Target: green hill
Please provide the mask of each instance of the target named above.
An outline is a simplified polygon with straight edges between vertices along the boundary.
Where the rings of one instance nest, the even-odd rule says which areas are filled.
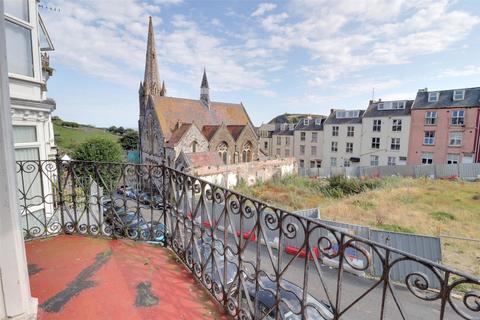
[[[295,114],[285,113],[280,115],[279,115],[269,121],[269,124],[284,123],[298,123],[299,120],[309,115],[315,117],[319,116],[321,115],[309,114]]]
[[[93,126],[84,125],[63,121],[56,117],[53,121],[54,132],[55,138],[55,144],[60,149],[60,153],[64,153],[71,154],[73,150],[77,146],[87,140],[91,138],[96,138],[100,137],[114,141],[118,141],[120,137],[119,135],[116,135],[106,131],[106,129],[93,127]]]

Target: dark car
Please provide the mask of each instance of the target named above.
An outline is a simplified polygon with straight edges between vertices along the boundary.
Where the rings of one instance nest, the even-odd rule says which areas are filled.
[[[126,191],[125,190],[129,188],[127,185],[121,185],[123,186],[118,186],[116,190],[118,194],[122,194]]]
[[[123,207],[118,210],[114,210],[111,206],[106,212],[104,216],[106,224],[110,225],[116,233],[118,235],[140,240],[149,240],[166,244],[166,229],[164,224],[155,221],[147,223],[143,217],[135,212],[130,211],[130,212],[125,211]]]
[[[195,264],[196,263],[202,263],[204,267],[204,274],[209,276],[213,282],[219,283],[228,288],[232,285],[238,272],[238,268],[234,262],[234,256],[228,253],[224,253],[224,249],[221,241],[217,240],[212,241],[211,237],[207,237],[204,239],[199,241],[199,252],[190,248],[187,251],[187,255],[191,256]],[[226,262],[226,284],[224,284],[224,280],[225,260]],[[215,248],[212,255],[212,245]],[[202,260],[199,259],[201,254]]]
[[[255,302],[257,313],[267,319],[276,319],[275,295],[278,285],[278,281],[273,281],[266,276],[259,276],[259,289],[257,293],[255,281],[249,280],[246,281],[246,287],[251,300]],[[281,300],[287,303],[280,303],[279,307],[280,315],[279,319],[288,320],[298,320],[302,319],[302,315],[296,314],[301,312],[301,300],[303,296],[303,290],[298,286],[287,280],[281,280],[281,285],[279,289]],[[308,294],[305,305],[307,306],[305,320],[329,320],[334,318],[334,311],[328,302],[320,301]],[[242,293],[242,301],[246,298]],[[292,308],[291,310],[287,304]]]

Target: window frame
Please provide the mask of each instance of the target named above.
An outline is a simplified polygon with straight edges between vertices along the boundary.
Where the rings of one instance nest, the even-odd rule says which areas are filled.
[[[421,160],[423,165],[433,164],[433,153],[431,152],[422,152],[422,155]],[[428,158],[427,156],[428,154]]]
[[[371,149],[380,149],[380,141],[381,143],[380,137],[372,137],[371,140]]]
[[[438,102],[439,98],[439,96],[440,92],[436,91],[434,92],[428,92],[428,100],[429,104],[431,102]]]
[[[18,26],[29,30],[30,34],[29,38],[30,42],[32,63],[32,70],[33,74],[31,76],[19,73],[16,73],[9,70],[8,72],[8,76],[21,80],[31,81],[41,83],[42,70],[40,68],[40,61],[38,33],[37,25],[40,27],[38,24],[39,16],[36,9],[36,1],[32,6],[32,1],[28,0],[27,2],[27,6],[29,21],[26,21],[5,12],[4,13],[4,20],[12,23]]]
[[[338,142],[336,141],[331,141],[331,152],[338,152]]]
[[[455,90],[453,91],[452,100],[455,101],[461,101],[465,99],[465,90],[463,89],[459,89],[461,90]],[[461,94],[461,98],[456,97],[459,93]]]
[[[427,125],[432,126],[437,124],[438,115],[437,111],[426,111],[424,117],[424,125]]]
[[[461,126],[465,125],[465,110],[461,109],[459,110],[453,110],[451,113],[451,119],[450,124],[453,126]],[[462,115],[460,116],[457,114],[461,113]],[[455,120],[457,121],[454,121]]]
[[[355,127],[353,126],[347,126],[347,137],[354,137],[355,131]]]
[[[401,145],[400,141],[401,141],[399,137],[392,137],[391,139],[391,143],[390,150],[395,151],[399,151],[401,147]]]
[[[378,166],[379,164],[379,156],[377,155],[371,155],[370,158],[370,166]]]
[[[301,131],[300,134],[300,141],[302,141],[302,142],[306,141],[306,133],[305,131]]]
[[[353,142],[346,142],[346,153],[353,153],[354,147],[354,146]]]
[[[396,164],[396,159],[397,157],[392,156],[388,156],[387,161],[387,165],[390,166],[395,166]],[[392,160],[393,158],[393,162]]]
[[[463,132],[459,131],[453,131],[448,133],[448,146],[451,147],[461,147],[463,143]],[[457,141],[460,143],[452,143],[452,141]],[[456,138],[451,136],[454,135],[458,135]],[[460,138],[457,137],[459,136]]]
[[[401,132],[402,130],[402,119],[392,119],[392,131],[395,132]]]
[[[424,145],[430,146],[434,146],[435,145],[435,141],[436,135],[435,131],[424,131],[423,144]],[[433,133],[434,134],[428,137],[427,138],[427,133],[429,134]],[[427,140],[428,139],[430,140]]]
[[[336,137],[339,136],[339,126],[332,126],[332,136]]]
[[[460,158],[461,158],[459,153],[448,153],[447,156],[447,164],[459,164],[460,162]],[[457,158],[453,160],[451,160],[450,156],[454,156]]]
[[[382,123],[381,119],[375,119],[373,120],[373,124],[372,131],[375,132],[381,132]]]

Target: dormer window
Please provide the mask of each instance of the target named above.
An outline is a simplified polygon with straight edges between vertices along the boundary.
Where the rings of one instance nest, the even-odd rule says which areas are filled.
[[[454,90],[453,95],[453,101],[459,101],[464,100],[465,94],[465,90]]]
[[[289,130],[292,131],[294,130],[295,126],[295,124],[289,124]]]
[[[429,92],[428,95],[428,102],[437,102],[439,97],[439,92]]]
[[[315,125],[319,126],[320,124],[321,126],[321,119],[320,118],[316,118],[315,121]]]
[[[287,129],[287,125],[289,124],[283,123],[281,125],[281,131],[285,131]]]
[[[378,105],[378,110],[396,110],[405,109],[406,105],[406,101],[388,101],[390,102],[386,102],[380,103]]]
[[[308,126],[309,124],[309,120],[310,119],[306,118],[304,119],[303,120],[303,125]]]
[[[336,118],[340,119],[341,118],[358,118],[359,116],[359,110],[350,110],[348,111],[337,111],[336,114]]]

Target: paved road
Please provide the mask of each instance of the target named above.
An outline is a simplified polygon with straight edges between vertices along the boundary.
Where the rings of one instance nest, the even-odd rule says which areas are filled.
[[[338,270],[321,265],[321,274],[316,269],[314,263],[298,257],[292,261],[293,256],[282,253],[283,268],[289,264],[283,278],[303,288],[304,276],[304,270],[308,265],[308,293],[319,300],[330,301],[335,305],[337,292]],[[402,286],[392,286],[404,313],[405,319],[416,319],[420,320],[431,319],[439,319],[440,311],[440,304],[439,300],[428,302],[415,297],[412,293]],[[380,309],[382,298],[383,287],[381,283],[346,312],[342,319],[365,320],[380,319]],[[341,283],[340,310],[343,310],[375,284],[377,280],[368,279],[344,272]],[[257,243],[249,241],[242,255],[242,259],[255,264],[258,249],[260,256],[260,269],[270,274],[274,272],[266,246],[259,244],[257,249]],[[385,318],[394,320],[403,319],[390,291],[387,294]],[[147,221],[154,220],[163,222],[162,210],[153,210],[148,206],[140,205],[140,212]],[[445,319],[452,320],[463,319],[452,311],[448,305]],[[236,248],[236,239],[232,234],[228,234],[228,246]],[[137,206],[137,202],[129,199],[127,203],[128,210],[134,211]],[[217,230],[217,237],[223,240],[223,232]],[[322,279],[327,290],[323,288],[321,278]],[[455,301],[459,306],[461,301]],[[274,255],[278,254],[274,248]]]

